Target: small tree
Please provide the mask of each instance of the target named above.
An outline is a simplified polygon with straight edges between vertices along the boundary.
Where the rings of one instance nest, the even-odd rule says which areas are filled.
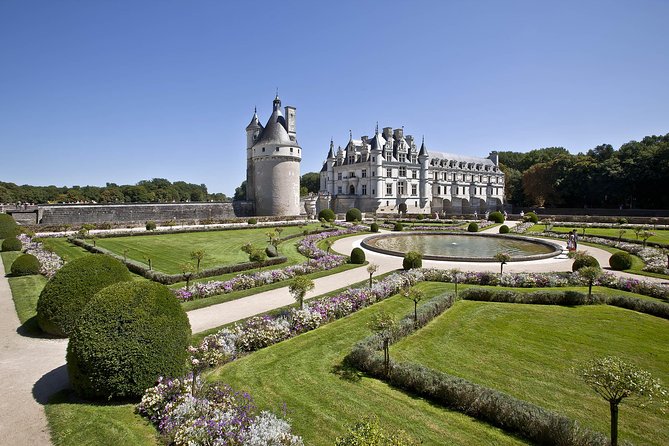
[[[299,304],[301,310],[303,308],[304,298],[307,292],[314,289],[315,285],[312,280],[305,276],[297,276],[292,281],[289,286],[289,292]]]
[[[189,262],[181,263],[179,267],[183,274],[183,276],[186,281],[186,290],[188,291],[189,289],[190,281],[195,271],[193,264]]]
[[[361,421],[356,422],[353,426],[349,427],[348,431],[344,436],[335,438],[335,446],[418,446],[420,443],[403,431],[395,428],[390,430],[382,428],[379,424],[378,418],[366,418]]]
[[[389,345],[392,334],[396,326],[396,322],[392,316],[384,312],[380,312],[373,317],[369,324],[369,328],[380,335],[383,341],[384,361],[384,367],[386,375],[388,374],[390,366]]]
[[[619,237],[618,239],[620,242],[627,231],[623,228],[619,228],[618,231],[618,235]]]
[[[643,227],[639,226],[638,226],[634,228],[634,231],[636,236],[636,240],[638,240],[641,233],[644,229]]]
[[[586,266],[578,270],[579,275],[584,278],[587,282],[589,287],[588,296],[589,298],[592,294],[592,287],[594,283],[601,275],[603,271],[599,267],[593,266]]]
[[[422,290],[412,287],[407,287],[402,290],[402,295],[407,298],[413,301],[414,305],[414,325],[417,325],[418,321],[417,312],[417,304],[422,300],[424,296],[424,292]]]
[[[330,239],[324,239],[323,242],[324,247],[326,248],[326,252],[329,254],[332,247],[334,243],[334,241]]]
[[[196,272],[199,274],[200,267],[201,261],[205,258],[206,254],[205,250],[199,249],[201,250],[195,250],[190,253],[190,258],[196,262]]]
[[[280,227],[276,227],[278,228],[275,228],[275,233],[276,231],[278,241],[280,241],[281,235],[284,229]]]
[[[656,230],[657,228],[658,218],[656,217],[651,217],[650,220],[650,222],[653,226],[653,230]]]
[[[494,256],[494,260],[500,263],[500,274],[503,274],[503,268],[505,264],[511,260],[511,256],[503,252],[499,252]]]
[[[369,282],[370,290],[372,287],[372,282],[373,274],[378,270],[379,266],[373,263],[369,263],[368,268],[367,266],[367,271],[369,274]]]
[[[267,257],[265,250],[260,248],[251,247],[249,254],[249,261],[255,263],[260,271],[262,264],[266,259]]]
[[[268,244],[273,244],[276,237],[276,232],[274,231],[269,231],[264,234],[268,237]]]
[[[458,295],[458,284],[461,278],[461,272],[459,269],[455,268],[450,270],[449,271],[453,277],[453,281],[455,288],[455,296],[457,299]]]
[[[127,257],[129,250],[130,249],[126,248],[122,250],[124,261],[127,261]]]
[[[651,237],[655,235],[656,234],[648,230],[643,230],[640,235],[643,241],[643,245],[645,248],[647,244],[647,240]]]
[[[545,225],[545,231],[547,231],[552,227],[554,220],[551,218],[545,218],[542,223]]]
[[[146,255],[143,257],[145,261],[147,261],[149,269],[150,270],[152,270],[152,259],[147,255]]]
[[[592,360],[580,368],[576,372],[596,393],[609,402],[610,408],[611,424],[610,429],[612,446],[618,446],[618,407],[624,398],[635,397],[652,402],[657,398],[661,403],[666,404],[666,399],[669,392],[661,386],[660,381],[652,377],[650,373],[624,361],[620,358],[613,356]]]

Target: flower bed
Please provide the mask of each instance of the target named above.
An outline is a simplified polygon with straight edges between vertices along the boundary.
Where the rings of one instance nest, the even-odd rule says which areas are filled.
[[[419,226],[415,224],[410,224],[403,222],[404,230],[417,231],[455,231],[460,232],[467,231],[467,227],[456,226],[446,225],[425,225]],[[496,224],[495,222],[490,221],[482,219],[476,222],[480,230],[487,228]],[[391,230],[394,229],[394,224],[387,223],[383,223],[378,226]]]
[[[38,260],[40,264],[40,273],[46,277],[49,278],[53,277],[58,270],[65,264],[61,257],[54,253],[45,249],[41,243],[32,241],[32,238],[25,234],[22,234],[17,237],[22,242],[23,249],[26,253],[34,255]]]

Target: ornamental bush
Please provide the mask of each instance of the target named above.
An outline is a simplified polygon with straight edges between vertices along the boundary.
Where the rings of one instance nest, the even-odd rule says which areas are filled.
[[[157,226],[155,222],[153,221],[147,221],[145,227],[147,231],[151,231],[155,230]]]
[[[479,228],[477,223],[475,222],[470,222],[467,228],[467,231],[470,232],[478,232],[478,230]]]
[[[379,232],[379,225],[376,223],[372,223],[370,226],[370,231],[375,233]]]
[[[326,221],[334,221],[336,217],[334,212],[331,209],[327,208],[321,210],[318,215],[318,220],[322,219]]]
[[[506,225],[502,225],[501,227],[500,225],[499,232],[501,234],[506,234],[510,232],[510,230],[508,226]]]
[[[265,252],[268,258],[273,258],[278,256],[278,251],[276,246],[272,245],[269,245],[265,248]]]
[[[609,264],[613,270],[617,270],[619,271],[626,270],[631,268],[633,263],[631,254],[625,251],[621,251],[613,254],[609,260]]]
[[[499,211],[494,211],[489,214],[488,219],[490,221],[497,223],[504,223],[505,219],[504,220],[504,215]]]
[[[362,214],[360,210],[356,208],[351,208],[346,212],[346,216],[345,217],[347,222],[362,221]]]
[[[90,255],[69,262],[59,270],[46,284],[39,297],[37,305],[37,319],[40,327],[44,332],[59,336],[68,336],[71,332],[80,313],[94,294],[106,287],[115,283],[132,280],[130,274],[126,267],[118,260],[106,255]]]
[[[539,220],[537,215],[535,212],[531,211],[524,215],[523,220],[527,222],[531,222],[535,224],[537,224]]]
[[[600,267],[599,263],[596,258],[589,255],[578,255],[574,261],[572,267],[572,271],[577,271],[582,268],[587,267],[595,267],[599,268]]]
[[[17,276],[36,275],[40,273],[40,264],[38,259],[34,255],[28,254],[23,254],[16,258],[16,260],[12,263],[11,268],[11,272],[12,276]]]
[[[15,251],[21,251],[22,249],[22,245],[21,241],[14,237],[10,237],[3,240],[1,247],[2,252]]]
[[[147,388],[152,387],[160,376],[177,377],[185,373],[191,329],[185,312],[167,287],[153,282],[122,282],[106,287],[93,296],[81,312],[70,337],[67,354],[67,364],[71,386],[80,397],[98,400],[138,400]]]
[[[396,222],[394,225],[393,231],[403,231],[403,226],[401,222]]]
[[[403,261],[403,266],[404,270],[407,270],[415,268],[422,268],[422,255],[418,252],[414,251],[410,251],[405,254]]]
[[[350,263],[353,264],[363,264],[365,261],[365,255],[364,251],[360,248],[356,247],[351,252],[350,259]]]
[[[5,239],[14,237],[20,233],[19,228],[17,224],[11,215],[3,213],[0,213],[0,239]]]
[[[247,221],[248,224],[250,225],[254,225],[258,223],[258,220],[255,218],[249,218]]]

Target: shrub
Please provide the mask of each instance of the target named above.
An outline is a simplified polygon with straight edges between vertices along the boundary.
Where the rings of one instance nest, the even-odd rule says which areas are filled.
[[[539,220],[537,214],[534,212],[528,212],[528,213],[524,215],[523,220],[527,222],[531,222],[535,224],[537,224]]]
[[[248,224],[250,225],[254,225],[258,223],[258,220],[255,218],[249,218],[247,221]]]
[[[321,210],[318,215],[318,219],[320,220],[322,219],[326,221],[334,221],[336,217],[334,212],[330,209],[325,208]]]
[[[506,225],[502,225],[501,227],[500,225],[499,232],[501,234],[508,234],[510,231],[509,227]]]
[[[410,251],[405,254],[403,261],[403,266],[404,270],[407,270],[415,268],[422,268],[422,255],[418,252],[414,251]]]
[[[79,315],[82,310],[95,293],[108,286],[118,282],[131,280],[130,273],[121,262],[106,255],[93,255],[80,258],[67,263],[46,284],[39,297],[37,305],[37,317],[40,328],[47,333],[60,336],[66,336],[70,334]]]
[[[278,256],[278,251],[276,246],[272,245],[269,245],[265,248],[265,252],[268,258],[273,258]]]
[[[155,222],[153,221],[147,221],[145,227],[147,231],[151,231],[155,230],[157,226]]]
[[[578,255],[575,260],[572,266],[572,271],[577,271],[582,268],[587,267],[595,267],[599,268],[600,267],[599,263],[596,258],[589,255]]]
[[[40,273],[40,264],[38,259],[34,255],[28,254],[23,254],[16,258],[16,260],[12,263],[11,268],[11,274],[14,276],[18,276],[35,275]]]
[[[425,215],[423,214],[418,214],[417,218],[418,220],[422,220],[425,219]]]
[[[365,255],[364,251],[360,248],[356,247],[351,252],[350,259],[350,263],[353,264],[363,264],[365,261]]]
[[[14,237],[10,237],[3,240],[1,247],[2,252],[15,251],[21,251],[22,249],[22,245],[21,241]]]
[[[347,222],[362,221],[362,214],[360,210],[356,208],[351,208],[346,212],[346,216],[345,217]]]
[[[5,239],[14,237],[20,233],[18,226],[12,216],[4,213],[0,213],[0,239]]]
[[[139,399],[147,388],[152,387],[160,376],[177,377],[184,374],[188,356],[188,347],[191,331],[187,316],[170,290],[162,285],[149,282],[125,282],[112,285],[98,292],[83,309],[70,337],[67,354],[67,365],[72,387],[82,398],[113,400]]]
[[[401,222],[395,222],[394,225],[393,231],[403,231],[403,226]]]
[[[621,251],[613,254],[609,260],[609,264],[613,270],[617,270],[619,271],[626,270],[631,268],[633,263],[631,254],[625,251]]]
[[[494,211],[489,214],[488,219],[490,221],[497,223],[504,223],[505,219],[504,220],[504,215],[499,211]]]
[[[370,231],[375,233],[379,232],[379,225],[376,223],[372,223],[370,226]]]
[[[467,228],[467,231],[470,232],[478,232],[478,224],[475,222],[470,222]]]

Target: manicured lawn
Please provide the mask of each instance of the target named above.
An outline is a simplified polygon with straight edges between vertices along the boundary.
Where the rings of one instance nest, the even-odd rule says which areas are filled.
[[[62,258],[67,262],[86,256],[91,255],[91,253],[80,247],[70,243],[66,238],[62,237],[63,238],[45,238],[39,240],[45,248],[51,250]]]
[[[0,255],[2,258],[3,266],[6,274],[10,274],[10,270],[11,266],[15,259],[21,255],[21,252],[17,251],[12,251],[8,252],[4,252],[0,253]],[[1,245],[1,241],[0,239],[0,243]]]
[[[30,275],[19,277],[7,277],[18,318],[21,323],[29,334],[42,334],[35,319],[37,302],[39,295],[47,280],[44,276],[38,275]],[[12,261],[21,254],[17,252],[6,252],[1,254],[5,269],[7,272]]]
[[[307,445],[332,445],[336,436],[344,434],[348,426],[365,416],[373,414],[378,416],[382,424],[392,429],[400,428],[421,439],[425,445],[464,444],[524,444],[501,431],[456,412],[449,411],[390,387],[380,381],[364,377],[341,368],[341,362],[355,342],[370,334],[367,325],[373,315],[382,309],[397,316],[407,314],[414,304],[407,299],[396,296],[350,316],[287,341],[254,353],[216,370],[208,376],[209,380],[220,381],[250,392],[259,407],[279,411],[282,403],[286,403],[294,431],[303,436]],[[451,286],[445,284],[421,284],[426,291],[443,290]]]
[[[559,307],[550,306],[460,301],[452,308],[414,335],[391,347],[391,355],[394,359],[416,362],[508,393],[516,397],[565,414],[589,427],[608,434],[609,410],[608,403],[588,388],[570,369],[590,359],[607,355],[618,355],[651,372],[665,384],[669,383],[669,321],[635,312],[607,306]],[[669,445],[669,419],[656,408],[641,409],[623,402],[620,411],[620,437],[636,444]]]
[[[155,446],[161,444],[158,440],[156,431],[147,420],[134,413],[134,405],[130,404],[115,405],[93,404],[78,399],[71,395],[69,391],[61,391],[53,396],[45,406],[45,410],[51,432],[51,437],[55,446],[106,445],[123,446]]]
[[[154,269],[171,274],[181,273],[180,264],[193,262],[190,256],[190,252],[202,249],[207,253],[200,266],[203,269],[219,265],[229,265],[248,261],[248,254],[242,252],[240,248],[247,243],[263,248],[267,246],[267,232],[273,231],[273,228],[250,228],[233,230],[140,236],[116,237],[97,240],[97,245],[122,255],[126,252],[128,258],[140,262],[147,263],[146,257],[150,257]],[[313,230],[321,225],[311,224],[303,228],[296,226],[283,227],[282,237],[300,233],[305,229]]]
[[[586,236],[606,236],[618,238],[619,236],[619,230],[615,228],[586,228]],[[669,244],[669,230],[660,229],[654,230],[650,226],[650,231],[654,233],[655,235],[649,238],[648,241],[658,243]],[[551,230],[560,233],[565,233],[570,232],[574,229],[577,229],[578,235],[582,236],[582,228],[554,226]],[[623,236],[623,240],[630,240],[635,241],[637,240],[635,231],[632,229],[627,229]],[[545,229],[545,225],[538,224],[531,227],[528,231],[535,232],[541,232]],[[638,240],[642,240],[641,236]]]

